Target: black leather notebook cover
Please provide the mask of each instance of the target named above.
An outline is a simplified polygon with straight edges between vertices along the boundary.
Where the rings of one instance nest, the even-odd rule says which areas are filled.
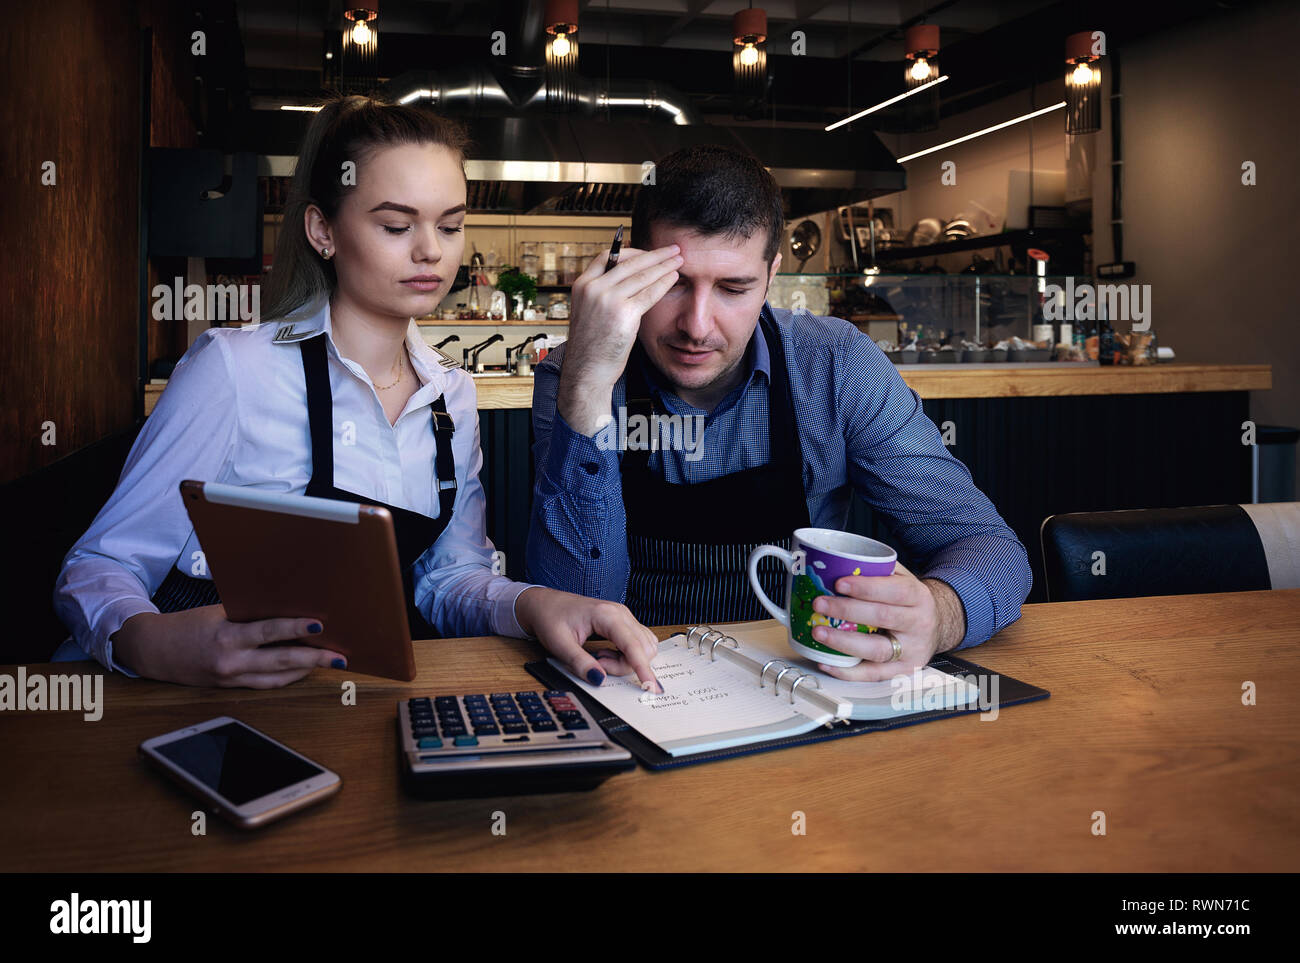
[[[627,749],[651,770],[667,769],[911,725],[973,712],[981,711],[978,707],[919,711],[881,720],[859,720],[816,729],[800,735],[689,755],[673,756],[643,736],[572,683],[570,679],[545,661],[526,663],[525,668],[547,688],[572,691],[612,739]],[[981,691],[992,694],[992,678],[998,678],[998,709],[1048,698],[1048,691],[951,655],[939,655],[928,664],[943,672],[977,677],[972,681],[987,688]]]

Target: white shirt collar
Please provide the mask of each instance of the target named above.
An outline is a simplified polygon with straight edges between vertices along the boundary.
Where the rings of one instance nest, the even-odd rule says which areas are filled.
[[[311,315],[280,321],[270,322],[277,326],[272,342],[279,345],[292,345],[324,332],[327,338],[327,345],[333,356],[346,365],[361,377],[365,377],[364,371],[356,362],[343,358],[332,336],[332,332],[329,301],[325,299]],[[430,389],[434,398],[443,393],[446,384],[447,372],[423,338],[415,321],[411,319],[408,324],[405,342],[414,369],[423,386],[419,390]]]

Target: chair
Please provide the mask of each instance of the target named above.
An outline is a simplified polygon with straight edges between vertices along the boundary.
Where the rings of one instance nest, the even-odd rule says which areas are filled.
[[[1048,601],[1060,601],[1294,588],[1300,587],[1300,502],[1290,502],[1058,514],[1044,519],[1040,531]]]

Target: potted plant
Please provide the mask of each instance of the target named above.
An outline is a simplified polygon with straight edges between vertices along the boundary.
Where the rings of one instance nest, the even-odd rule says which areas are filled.
[[[496,287],[506,295],[507,317],[512,320],[518,320],[514,297],[519,296],[525,306],[535,300],[537,293],[537,280],[534,276],[521,272],[517,267],[505,267],[499,272]]]

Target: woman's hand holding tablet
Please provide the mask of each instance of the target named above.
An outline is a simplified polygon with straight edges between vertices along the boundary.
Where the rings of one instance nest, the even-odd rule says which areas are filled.
[[[320,631],[320,622],[305,618],[278,618],[240,623],[229,622],[223,605],[219,604],[170,613],[140,613],[127,619],[113,636],[114,660],[142,676],[183,684],[224,687],[275,688],[295,682],[319,667],[344,668],[346,663],[341,654],[310,646],[268,645],[308,637]]]
[[[626,607],[618,603],[595,599],[534,585],[521,593],[516,602],[516,616],[522,629],[541,643],[552,655],[563,661],[574,674],[589,681],[593,685],[600,685],[606,674],[624,675],[635,672],[644,687],[658,693],[664,692],[649,664],[659,651],[659,641],[652,631],[639,623]],[[605,649],[593,656],[582,644],[594,635],[607,639],[616,646],[616,650]]]

